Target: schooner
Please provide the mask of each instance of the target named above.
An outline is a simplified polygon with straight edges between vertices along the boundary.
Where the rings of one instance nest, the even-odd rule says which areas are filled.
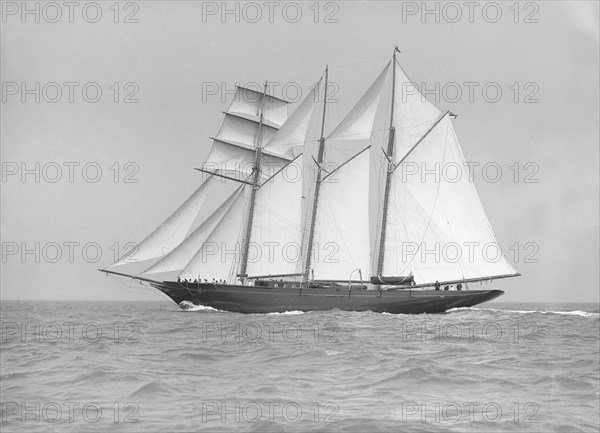
[[[151,284],[182,307],[191,303],[233,312],[258,313],[339,309],[396,313],[435,313],[458,307],[472,306],[501,296],[502,290],[473,290],[468,284],[521,275],[504,259],[472,181],[459,170],[467,165],[453,127],[451,112],[439,110],[414,87],[397,60],[396,47],[391,60],[343,120],[327,135],[325,130],[329,76],[328,69],[290,116],[288,102],[268,94],[268,82],[261,92],[238,86],[203,166],[197,168],[205,179],[198,188],[162,225],[103,272],[128,277]],[[215,210],[197,222],[208,195],[226,184],[230,191]],[[132,263],[148,263],[140,273],[117,272],[113,269]]]

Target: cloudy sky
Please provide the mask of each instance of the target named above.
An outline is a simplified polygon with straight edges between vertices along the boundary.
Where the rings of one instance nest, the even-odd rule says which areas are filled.
[[[431,90],[438,106],[460,115],[454,123],[467,161],[498,164],[503,172],[493,183],[479,170],[474,172],[476,187],[507,260],[524,276],[493,284],[507,292],[502,301],[598,301],[599,285],[599,123],[599,22],[597,1],[483,2],[471,9],[462,2],[446,4],[414,2],[284,2],[228,3],[225,11],[221,2],[141,1],[133,2],[76,2],[72,9],[58,3],[28,2],[2,2],[1,57],[2,260],[1,299],[159,299],[163,296],[137,286],[125,287],[95,270],[111,263],[127,242],[140,241],[200,184],[195,168],[203,162],[235,84],[278,82],[274,95],[294,100],[320,77],[326,64],[337,87],[336,102],[329,107],[326,129],[330,131],[360,97],[387,62],[396,43],[402,52],[399,60],[414,82]]]

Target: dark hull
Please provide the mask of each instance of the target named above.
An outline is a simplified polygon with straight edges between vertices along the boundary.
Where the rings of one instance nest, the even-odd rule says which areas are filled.
[[[440,313],[456,307],[470,307],[495,298],[503,294],[502,290],[466,290],[462,291],[424,290],[374,290],[339,288],[303,288],[264,287],[217,284],[198,284],[171,282],[165,282],[151,285],[164,293],[179,305],[183,300],[198,305],[208,306],[220,310],[243,313],[269,313],[291,311],[313,311],[337,309],[351,311],[363,311],[384,312],[398,314]]]

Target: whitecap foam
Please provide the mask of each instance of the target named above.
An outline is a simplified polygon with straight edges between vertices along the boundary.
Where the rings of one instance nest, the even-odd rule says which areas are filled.
[[[196,305],[189,301],[183,301],[178,304],[180,308],[185,311],[221,311],[209,306],[200,305]]]
[[[294,310],[290,311],[280,312],[267,313],[267,315],[300,315],[305,313],[304,311]]]
[[[588,312],[583,311],[579,310],[569,311],[556,311],[534,310],[514,310],[500,309],[486,308],[464,307],[458,307],[447,310],[447,312],[474,311],[479,311],[500,312],[505,313],[528,314],[534,314],[532,313],[545,314],[572,315],[583,317],[599,317],[600,313]]]

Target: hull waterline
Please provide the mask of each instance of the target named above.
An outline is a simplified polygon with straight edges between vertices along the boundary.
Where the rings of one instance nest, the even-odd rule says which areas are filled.
[[[502,290],[474,290],[454,291],[432,290],[373,290],[341,288],[301,288],[265,287],[202,283],[198,284],[171,282],[151,284],[179,305],[184,301],[225,311],[244,313],[270,313],[290,311],[319,311],[335,309],[350,311],[368,311],[400,314],[441,313],[453,308],[473,306],[493,299],[504,294]]]

